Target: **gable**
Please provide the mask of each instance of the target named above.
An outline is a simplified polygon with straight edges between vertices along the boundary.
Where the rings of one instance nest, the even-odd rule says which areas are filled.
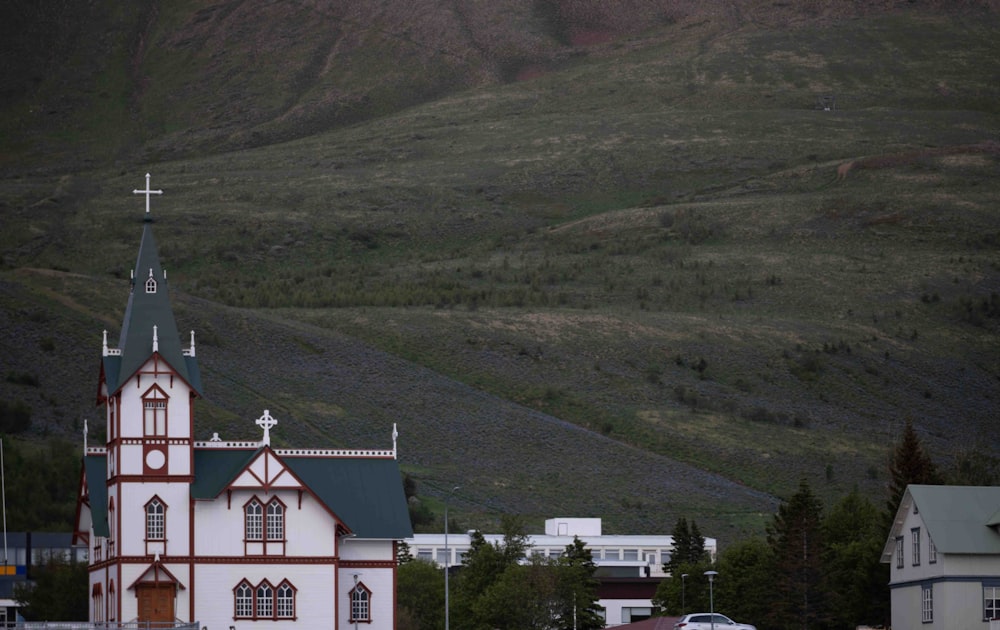
[[[268,482],[270,487],[302,489],[310,493],[353,534],[360,538],[383,539],[401,539],[411,537],[412,531],[398,463],[395,459],[387,457],[336,457],[305,454],[291,455],[266,449],[195,448],[194,481],[190,489],[193,499],[214,499],[228,488],[260,489]]]
[[[265,448],[255,456],[227,487],[235,489],[303,489],[302,485],[288,469],[279,457],[270,448]]]
[[[939,553],[1000,555],[1000,533],[994,524],[1000,507],[1000,486],[940,486],[914,484],[907,486],[883,552],[883,563],[891,560],[895,538],[903,534],[903,525],[914,509]]]

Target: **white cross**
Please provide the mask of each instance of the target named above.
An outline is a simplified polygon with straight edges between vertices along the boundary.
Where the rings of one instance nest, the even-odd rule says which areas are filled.
[[[146,214],[149,214],[150,210],[150,194],[163,195],[163,190],[150,190],[150,175],[148,172],[145,176],[146,180],[146,190],[141,190],[137,189],[133,190],[133,194],[144,194],[146,198]]]
[[[264,409],[264,415],[259,418],[255,421],[256,424],[264,429],[262,444],[266,446],[270,445],[269,430],[279,422],[269,414],[269,410]]]

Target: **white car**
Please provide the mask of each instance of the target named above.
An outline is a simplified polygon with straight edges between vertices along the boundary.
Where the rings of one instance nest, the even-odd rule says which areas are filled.
[[[712,630],[714,620],[714,628],[721,630],[757,630],[754,625],[738,623],[719,613],[694,613],[683,616],[674,626],[674,630]]]

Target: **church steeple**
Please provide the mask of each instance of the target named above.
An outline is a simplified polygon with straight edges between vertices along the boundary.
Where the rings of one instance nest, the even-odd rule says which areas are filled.
[[[162,194],[161,190],[151,190],[147,173],[146,189],[133,192],[146,195],[146,211],[137,259],[131,275],[131,285],[117,350],[104,347],[105,376],[109,393],[116,391],[144,365],[155,353],[197,392],[201,390],[200,376],[195,356],[193,331],[189,348],[183,348],[170,303],[166,270],[162,268],[152,228],[153,221],[149,211],[149,194]]]

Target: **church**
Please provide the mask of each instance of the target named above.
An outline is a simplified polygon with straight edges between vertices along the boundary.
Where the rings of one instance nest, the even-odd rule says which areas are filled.
[[[147,173],[145,189],[132,191],[145,196],[146,208],[139,249],[117,347],[109,346],[107,330],[102,343],[97,402],[106,415],[105,445],[86,445],[74,529],[74,542],[89,549],[90,622],[192,624],[211,630],[262,628],[344,628],[391,629],[395,627],[397,546],[412,534],[396,451],[395,428],[391,448],[363,450],[270,447],[271,432],[281,429],[267,409],[255,421],[261,432],[261,441],[196,440],[195,400],[202,396],[202,381],[197,360],[194,331],[184,338],[177,329],[169,297],[167,275],[159,259],[149,207],[152,191]]]

